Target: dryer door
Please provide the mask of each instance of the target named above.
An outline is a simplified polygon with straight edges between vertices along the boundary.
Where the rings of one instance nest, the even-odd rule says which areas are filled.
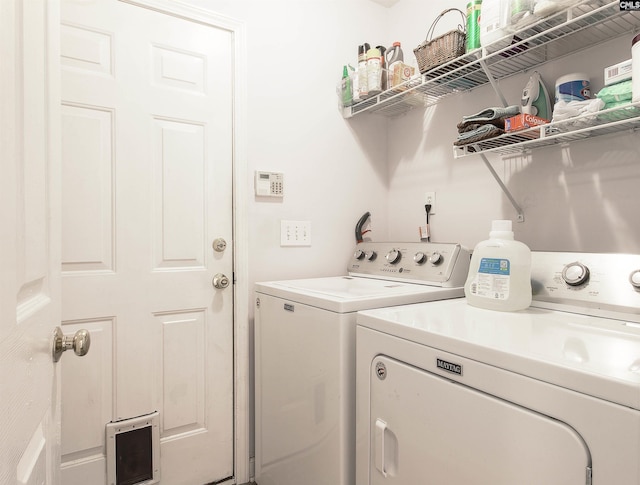
[[[468,485],[474,483],[497,485],[585,485],[590,456],[583,439],[568,425],[533,411],[386,357],[376,357],[371,365],[370,484],[402,484],[417,483],[435,485]]]

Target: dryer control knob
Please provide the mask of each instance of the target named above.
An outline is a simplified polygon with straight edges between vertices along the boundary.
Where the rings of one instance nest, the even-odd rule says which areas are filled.
[[[386,257],[387,261],[391,264],[394,264],[400,261],[401,257],[402,256],[400,251],[396,249],[393,249],[387,253]]]
[[[441,254],[437,252],[433,252],[429,258],[429,262],[433,265],[435,266],[442,263],[443,259],[442,255]]]
[[[376,259],[377,255],[377,254],[375,251],[371,250],[365,252],[365,259],[369,261],[373,261]]]
[[[590,276],[590,272],[588,268],[583,264],[579,262],[574,262],[565,266],[562,272],[562,278],[568,285],[573,286],[578,286],[583,284],[587,282]]]
[[[427,259],[427,256],[422,252],[417,252],[414,256],[414,262],[421,265],[422,264],[424,264]]]
[[[633,271],[630,275],[629,280],[632,286],[637,289],[640,289],[640,269]]]
[[[354,258],[357,260],[360,260],[364,258],[365,257],[365,253],[363,250],[359,249],[357,250],[356,250],[354,254]]]

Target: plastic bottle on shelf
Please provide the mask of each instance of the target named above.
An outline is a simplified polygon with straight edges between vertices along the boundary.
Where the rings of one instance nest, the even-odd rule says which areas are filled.
[[[640,102],[640,33],[633,36],[632,42],[632,46],[631,50],[632,54],[632,102]]]
[[[342,105],[346,107],[351,106],[353,99],[352,84],[347,65],[343,65],[343,72],[341,81],[341,85]]]
[[[367,51],[367,83],[369,96],[379,94],[382,90],[382,62],[380,50],[377,48],[372,48]]]
[[[357,104],[360,100],[359,88],[358,81],[358,71],[350,64],[348,65],[350,80],[351,78],[352,98],[352,104]]]
[[[386,52],[387,48],[379,45],[375,47],[380,51],[381,71],[381,87],[382,91],[388,90],[388,65],[386,61]]]
[[[515,31],[523,28],[534,21],[535,17],[533,16],[534,4],[533,0],[510,0],[509,5],[509,22],[511,31]]]
[[[391,47],[387,49],[385,57],[386,57],[387,73],[387,84],[388,88],[392,88],[395,84],[399,84],[394,82],[394,71],[398,65],[400,67],[404,60],[403,53],[400,42],[394,42]]]
[[[514,240],[511,220],[493,220],[489,240],[478,243],[473,251],[469,269],[469,273],[464,288],[465,295],[469,304],[476,307],[501,311],[515,311],[524,309],[530,306],[532,298],[531,275],[531,251],[524,243]]]
[[[366,54],[369,47],[369,43],[365,43],[358,47],[358,97],[361,101],[368,97],[368,86],[367,63]]]
[[[479,20],[480,30],[480,45],[492,53],[509,45],[511,40],[510,30],[509,32],[510,5],[509,0],[483,0],[481,7],[480,22]],[[502,39],[504,39],[500,42],[496,42]]]

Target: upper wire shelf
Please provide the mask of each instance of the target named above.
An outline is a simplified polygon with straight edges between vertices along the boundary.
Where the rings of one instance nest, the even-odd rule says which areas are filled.
[[[390,117],[395,117],[417,107],[427,107],[438,103],[449,96],[468,91],[527,70],[544,63],[626,34],[634,34],[640,27],[640,14],[629,11],[621,11],[619,1],[589,0],[567,8],[538,21],[512,34],[514,41],[509,45],[489,54],[491,45],[452,60],[400,85],[344,109],[343,115],[348,118],[366,111]]]

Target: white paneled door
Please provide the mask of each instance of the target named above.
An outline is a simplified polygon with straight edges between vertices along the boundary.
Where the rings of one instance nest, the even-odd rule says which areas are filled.
[[[59,483],[60,437],[60,363],[54,364],[51,349],[53,331],[60,321],[59,219],[60,209],[58,120],[60,109],[57,57],[57,42],[59,23],[55,2],[12,0],[1,0],[0,6],[0,206],[0,484],[35,485],[55,485]],[[62,360],[77,358],[71,353]]]
[[[65,334],[84,327],[92,333],[92,351],[84,358],[63,362],[62,395],[62,473],[64,485],[100,485],[106,482],[105,424],[159,411],[161,484],[200,485],[233,476],[233,285],[217,289],[211,283],[218,272],[232,279],[232,32],[179,16],[115,0],[63,0],[61,17],[62,135],[62,315]],[[216,238],[227,240],[226,248],[213,248]]]

